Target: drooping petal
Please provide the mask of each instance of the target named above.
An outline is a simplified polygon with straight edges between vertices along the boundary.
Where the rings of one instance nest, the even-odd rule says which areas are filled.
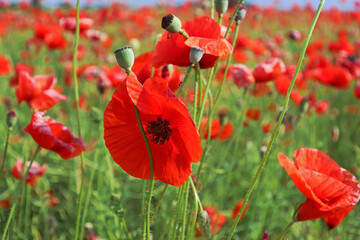
[[[38,110],[45,110],[49,109],[59,102],[68,100],[67,99],[67,97],[61,94],[55,90],[52,89],[46,90],[30,101],[30,106],[35,109]]]
[[[205,53],[210,55],[217,56],[228,56],[232,51],[232,47],[231,45],[226,39],[222,38],[218,39],[214,39],[199,37],[188,37],[190,38],[185,41],[186,46],[192,47],[194,46],[199,47],[204,50]]]

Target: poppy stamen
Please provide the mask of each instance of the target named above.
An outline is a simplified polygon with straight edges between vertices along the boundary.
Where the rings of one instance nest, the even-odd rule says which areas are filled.
[[[146,129],[145,132],[149,137],[152,142],[156,144],[160,142],[160,146],[161,145],[165,143],[165,141],[169,141],[171,134],[172,131],[169,126],[169,122],[160,118],[159,118],[155,121],[149,121]]]

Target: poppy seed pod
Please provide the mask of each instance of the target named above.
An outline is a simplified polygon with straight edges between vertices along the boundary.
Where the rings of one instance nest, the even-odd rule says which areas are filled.
[[[194,46],[190,48],[190,55],[189,53],[190,62],[191,64],[195,64],[199,62],[201,59],[204,53],[204,50],[199,47]]]
[[[129,74],[131,71],[132,65],[133,67],[135,56],[134,58],[134,53],[131,47],[123,47],[114,51],[114,53],[116,57],[116,59],[120,67],[122,68]]]
[[[227,11],[229,2],[228,0],[215,0],[215,8],[217,12],[219,15],[220,16]]]
[[[239,9],[235,17],[235,20],[237,24],[241,22],[240,21],[244,19],[246,15],[247,9],[245,5],[243,4],[242,4]]]
[[[180,31],[182,27],[182,25],[180,19],[178,18],[173,14],[168,14],[162,18],[162,28],[167,31],[171,33],[176,33]]]
[[[10,128],[14,126],[16,124],[17,120],[17,116],[15,112],[12,111],[8,113],[6,119],[7,126]]]

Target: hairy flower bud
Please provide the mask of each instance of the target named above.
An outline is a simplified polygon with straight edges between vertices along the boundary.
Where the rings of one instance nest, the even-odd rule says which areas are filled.
[[[211,238],[211,226],[210,222],[211,222],[208,214],[207,211],[203,211],[199,213],[198,218],[199,223],[201,231],[207,238]]]
[[[7,126],[10,128],[14,126],[16,124],[17,120],[17,116],[15,112],[12,111],[8,113],[6,119]]]

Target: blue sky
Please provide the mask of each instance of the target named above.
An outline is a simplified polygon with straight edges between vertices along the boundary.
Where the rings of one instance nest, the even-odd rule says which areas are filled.
[[[91,2],[101,5],[105,5],[109,3],[109,1],[116,2],[120,2],[129,4],[135,7],[138,6],[149,5],[153,5],[159,2],[163,2],[180,3],[184,1],[182,0],[138,0],[134,1],[128,0],[92,0]],[[339,7],[343,9],[352,9],[354,5],[354,0],[345,0],[346,3],[342,3],[341,0],[326,0],[324,7],[329,8],[335,6]],[[278,0],[279,4],[282,8],[287,8],[291,7],[293,3],[297,3],[302,7],[307,2],[311,2],[315,8],[320,1],[318,0]],[[274,0],[245,0],[245,3],[255,3],[261,6],[268,6],[273,4]],[[59,3],[64,2],[64,0],[42,0],[44,5],[49,6]],[[29,1],[31,0],[5,0],[5,2],[14,2]],[[66,0],[66,2],[69,2],[75,5],[76,0]],[[87,2],[89,0],[82,0],[81,3]]]

